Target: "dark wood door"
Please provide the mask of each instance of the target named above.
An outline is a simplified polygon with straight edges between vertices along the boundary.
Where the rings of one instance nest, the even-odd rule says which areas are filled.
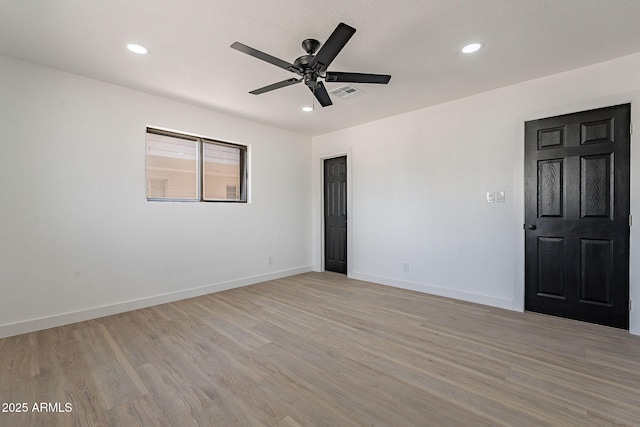
[[[629,279],[630,147],[630,104],[531,121],[525,125],[525,309],[548,314],[621,328],[628,329]]]
[[[325,234],[325,270],[347,274],[347,179],[346,156],[324,160],[324,212]]]

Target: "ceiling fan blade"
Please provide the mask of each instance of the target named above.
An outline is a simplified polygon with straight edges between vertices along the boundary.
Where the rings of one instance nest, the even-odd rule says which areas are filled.
[[[302,81],[302,79],[291,78],[286,80],[269,85],[249,92],[252,94],[257,95],[277,89],[289,86],[298,83]]]
[[[318,82],[315,88],[310,88],[316,98],[320,104],[324,107],[332,105],[332,102],[326,89],[322,82]]]
[[[290,63],[260,51],[238,42],[234,42],[230,47],[244,53],[289,71],[296,73],[300,71],[297,67]]]
[[[339,72],[326,72],[325,79],[326,82],[334,82],[357,83],[387,84],[390,81],[391,75],[361,73]]]
[[[326,69],[350,39],[356,31],[356,29],[343,23],[340,23],[329,37],[310,63],[309,65],[316,70]]]

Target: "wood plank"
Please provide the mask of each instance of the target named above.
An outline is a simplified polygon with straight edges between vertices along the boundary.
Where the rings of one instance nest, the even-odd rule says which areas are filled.
[[[91,368],[89,372],[84,373],[93,376],[93,383],[96,387],[97,394],[100,398],[102,408],[109,409],[149,392],[130,366],[118,348],[114,351],[114,343],[103,324],[97,327],[79,328],[73,331],[82,352],[82,357]]]
[[[635,425],[640,417],[640,338],[616,329],[531,313],[518,313],[350,279],[338,274],[308,273],[205,296],[0,340],[0,396],[2,401],[69,402],[74,406],[71,413],[0,414],[0,425],[22,426],[41,425],[186,425],[318,426],[403,425],[549,425],[580,426]]]
[[[68,414],[62,414],[55,417],[57,423],[62,421],[61,425],[107,425],[103,406],[101,402],[101,394],[99,385],[95,383],[91,371],[95,368],[85,359],[82,347],[77,340],[74,331],[77,327],[89,327],[90,322],[76,324],[38,332],[38,334],[56,334],[56,339],[45,341],[54,342],[55,346],[43,347],[39,352],[40,360],[44,359],[43,351],[52,350],[53,352],[47,357],[55,375],[51,376],[51,387],[57,387],[62,385],[65,395],[64,403],[71,403],[73,410]],[[64,421],[70,415],[73,421],[67,424]]]
[[[29,378],[39,374],[40,371],[37,354],[37,349],[38,345],[36,333],[30,333],[0,340],[0,383],[6,383]]]

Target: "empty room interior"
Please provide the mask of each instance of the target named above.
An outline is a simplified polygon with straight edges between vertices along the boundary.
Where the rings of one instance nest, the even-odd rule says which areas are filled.
[[[0,426],[440,426],[639,425],[640,405],[640,153],[635,147],[640,120],[640,3],[636,0],[515,0],[299,1],[1,0],[0,9]]]

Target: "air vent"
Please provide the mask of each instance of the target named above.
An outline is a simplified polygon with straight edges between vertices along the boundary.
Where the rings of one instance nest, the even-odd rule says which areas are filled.
[[[329,92],[330,94],[342,99],[347,99],[355,97],[363,94],[364,92],[361,90],[349,85],[344,85]]]

